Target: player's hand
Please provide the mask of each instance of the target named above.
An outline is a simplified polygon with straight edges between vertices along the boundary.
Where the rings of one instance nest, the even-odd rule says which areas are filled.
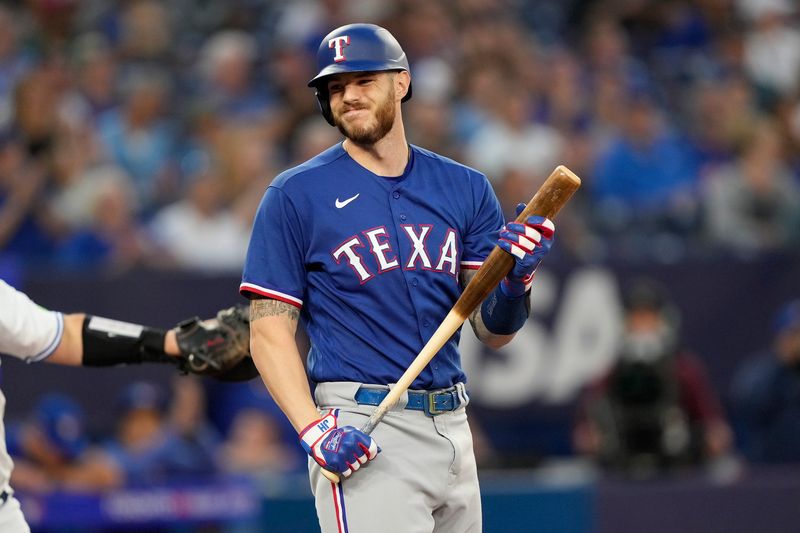
[[[555,226],[550,219],[536,215],[527,217],[524,223],[509,222],[500,231],[498,246],[515,257],[515,263],[511,271],[499,286],[506,296],[513,297],[520,297],[528,291],[532,283],[535,270],[549,251],[554,241]],[[524,209],[526,204],[520,203],[515,210],[518,216]]]
[[[299,435],[302,445],[308,454],[322,467],[347,478],[362,465],[376,457],[380,449],[372,438],[365,433],[352,426],[338,427],[337,420],[338,410],[330,410],[327,415],[306,427]]]

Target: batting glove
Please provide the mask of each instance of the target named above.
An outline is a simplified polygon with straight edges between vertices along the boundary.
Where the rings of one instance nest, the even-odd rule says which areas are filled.
[[[540,216],[529,216],[524,223],[509,222],[500,230],[498,246],[515,257],[515,263],[511,271],[501,284],[500,288],[505,295],[512,298],[524,295],[531,287],[535,271],[538,266],[549,251],[554,241],[555,226],[550,219]],[[516,209],[517,216],[524,210],[526,203],[520,203]]]
[[[352,426],[338,427],[337,422],[338,410],[330,410],[327,415],[306,427],[299,435],[303,447],[310,456],[323,468],[342,475],[347,478],[362,465],[376,457],[380,449],[372,438],[365,433]]]

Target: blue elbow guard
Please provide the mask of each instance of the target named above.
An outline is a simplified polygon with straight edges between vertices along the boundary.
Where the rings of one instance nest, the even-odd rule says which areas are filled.
[[[507,335],[515,333],[522,328],[530,313],[529,291],[518,297],[508,297],[498,285],[483,302],[481,306],[481,316],[484,324],[490,332],[499,335]]]

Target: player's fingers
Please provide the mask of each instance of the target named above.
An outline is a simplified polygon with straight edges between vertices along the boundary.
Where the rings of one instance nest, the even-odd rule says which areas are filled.
[[[371,460],[375,458],[380,451],[380,449],[374,440],[370,439],[368,447],[363,444],[359,442],[359,446],[362,450],[367,460]]]
[[[521,260],[525,258],[526,252],[519,247],[516,243],[503,239],[498,241],[498,246],[505,251],[509,253],[515,257]]]
[[[523,202],[521,202],[516,206],[515,211],[517,216],[519,216],[525,208],[526,206],[527,205]]]
[[[510,244],[510,252],[516,257],[521,260],[524,260],[526,256],[532,253],[538,243],[528,240],[525,236],[514,235],[507,239],[501,239],[500,242],[506,242]]]
[[[507,230],[505,230],[517,235],[523,236],[532,241],[537,245],[539,244],[542,238],[542,234],[538,231],[537,227],[527,225],[527,224],[511,223],[507,225]],[[503,233],[501,232],[501,238]]]
[[[539,231],[544,238],[551,239],[555,232],[555,226],[552,220],[541,216],[535,215],[527,218],[526,225],[534,228]]]
[[[359,469],[360,465],[364,464],[368,461],[368,457],[366,453],[362,453],[360,454],[356,452],[354,456],[357,462],[356,466],[355,464],[355,469]],[[359,445],[358,445],[362,452],[364,452],[364,447],[363,445],[359,443]]]

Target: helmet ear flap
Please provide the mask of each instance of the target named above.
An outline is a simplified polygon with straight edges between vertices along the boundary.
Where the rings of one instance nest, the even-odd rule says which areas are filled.
[[[318,86],[315,90],[315,95],[317,100],[318,106],[322,114],[325,119],[331,126],[335,126],[332,114],[329,97],[327,91],[322,91]]]

